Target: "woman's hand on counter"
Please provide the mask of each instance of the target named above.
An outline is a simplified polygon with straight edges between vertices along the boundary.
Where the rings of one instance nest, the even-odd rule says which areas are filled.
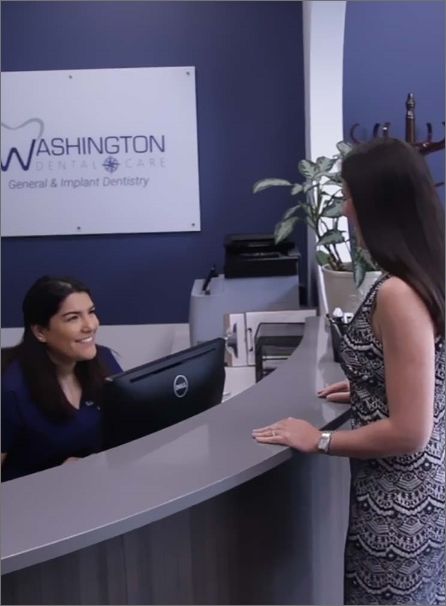
[[[323,388],[317,392],[318,397],[326,399],[331,402],[344,403],[350,403],[350,385],[348,380],[344,380],[339,382],[329,385]]]
[[[318,445],[321,433],[317,428],[306,421],[289,417],[265,427],[252,430],[252,437],[259,443],[275,444],[286,445],[304,453],[314,453],[318,452]]]

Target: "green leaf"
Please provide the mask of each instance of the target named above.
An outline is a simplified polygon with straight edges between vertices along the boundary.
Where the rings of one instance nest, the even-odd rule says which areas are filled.
[[[356,250],[355,258],[354,259],[354,263],[362,263],[366,271],[373,271],[380,270],[380,268],[376,262],[372,258],[368,250],[358,246]]]
[[[275,240],[276,244],[283,240],[291,234],[298,219],[297,217],[292,217],[281,221],[276,225],[274,233]]]
[[[342,183],[341,171],[334,171],[336,172],[331,172],[325,175],[320,175],[322,176],[326,176],[328,180],[324,181],[324,185],[326,185],[331,184],[339,186],[343,184]]]
[[[281,221],[283,221],[289,218],[300,208],[300,204],[298,204],[287,209],[283,216]]]
[[[337,158],[331,158],[325,157],[321,156],[323,157],[318,157],[316,160],[317,169],[317,173],[323,175],[321,174],[327,173],[331,170],[337,161]]]
[[[292,186],[292,183],[288,181],[283,179],[273,178],[269,178],[261,180],[254,183],[253,190],[254,194],[271,187],[276,186]]]
[[[328,179],[322,184],[325,186],[337,186],[338,188],[341,186],[342,182],[341,178],[333,177],[333,173],[332,175],[328,177]]]
[[[357,247],[353,260],[354,277],[355,283],[358,288],[362,285],[366,272],[371,271],[379,271],[380,269],[378,265],[372,258],[367,250],[363,248]]]
[[[324,171],[326,172],[317,172],[314,177],[314,180],[320,181],[324,186],[332,179],[333,183],[339,186],[341,182],[337,180],[336,173],[330,172]],[[331,178],[334,177],[334,179]]]
[[[359,288],[363,282],[365,277],[366,271],[365,263],[364,262],[362,258],[357,258],[353,268],[354,279],[356,287]]]
[[[315,255],[316,260],[319,265],[323,266],[329,264],[329,262],[330,256],[326,252],[318,250]]]
[[[336,146],[342,157],[346,155],[346,154],[350,152],[353,146],[345,141],[341,141],[336,144]]]
[[[309,160],[303,159],[305,160],[301,160],[298,164],[298,169],[300,173],[308,179],[312,179],[317,170],[317,165],[313,162]]]
[[[319,240],[318,245],[329,245],[341,243],[345,242],[345,239],[341,231],[336,229],[330,229],[325,232]]]
[[[340,218],[343,214],[343,198],[333,198],[333,202],[324,209],[322,213],[322,217],[333,218]]]
[[[295,183],[292,188],[290,194],[291,195],[296,195],[301,192],[303,191],[303,186],[300,184],[299,183]]]

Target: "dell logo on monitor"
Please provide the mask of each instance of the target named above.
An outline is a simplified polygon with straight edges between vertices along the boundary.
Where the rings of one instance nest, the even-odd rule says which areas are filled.
[[[187,378],[183,375],[177,375],[174,380],[173,384],[174,394],[179,398],[180,398],[184,397],[187,393],[189,388],[189,384]]]

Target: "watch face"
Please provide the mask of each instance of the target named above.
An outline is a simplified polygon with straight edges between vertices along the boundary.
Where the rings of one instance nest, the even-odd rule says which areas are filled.
[[[321,438],[320,439],[318,447],[320,451],[327,452],[330,439],[330,434],[322,434]]]

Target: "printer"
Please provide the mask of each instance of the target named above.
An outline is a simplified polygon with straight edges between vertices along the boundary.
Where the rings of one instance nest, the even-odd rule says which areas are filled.
[[[231,234],[226,236],[224,241],[225,255],[224,276],[228,278],[294,275],[298,273],[297,265],[299,254],[293,242],[286,239],[277,244],[272,234]]]
[[[232,234],[225,237],[224,243],[225,251],[224,274],[220,274],[213,268],[207,278],[195,280],[191,290],[189,310],[189,321],[191,345],[195,345],[203,341],[226,336],[224,321],[225,314],[253,311],[273,311],[298,309],[300,305],[300,295],[298,269],[299,254],[293,242],[285,241],[277,245],[272,234]]]

